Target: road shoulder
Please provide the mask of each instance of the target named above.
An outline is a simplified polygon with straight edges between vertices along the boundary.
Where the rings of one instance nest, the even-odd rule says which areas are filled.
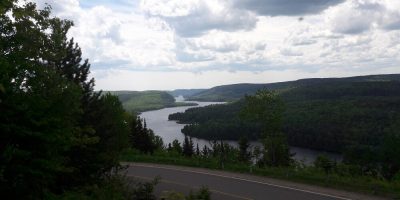
[[[381,197],[373,196],[352,192],[334,189],[300,183],[290,182],[291,181],[282,180],[259,176],[241,173],[228,172],[226,171],[209,169],[180,166],[160,164],[148,163],[120,162],[124,166],[138,166],[156,168],[167,169],[172,170],[181,171],[204,174],[229,178],[235,179],[243,181],[248,181],[271,186],[284,188],[288,189],[301,191],[309,193],[322,194],[326,196],[330,196],[339,197],[343,199],[367,200],[386,199]]]

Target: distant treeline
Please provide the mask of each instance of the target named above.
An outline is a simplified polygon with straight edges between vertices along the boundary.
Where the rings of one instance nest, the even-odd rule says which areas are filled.
[[[124,109],[130,112],[137,112],[137,113],[151,110],[155,110],[164,108],[169,107],[183,106],[187,106],[198,105],[194,103],[180,102],[175,102],[175,98],[172,95],[165,91],[110,91],[110,93],[117,96],[122,103]]]
[[[231,102],[236,101],[242,98],[246,95],[252,95],[256,93],[259,89],[265,89],[277,91],[285,91],[294,88],[302,87],[325,84],[357,83],[362,82],[379,82],[400,81],[400,74],[387,74],[383,75],[375,75],[361,76],[342,78],[320,78],[302,79],[294,81],[280,82],[275,83],[259,84],[250,84],[246,83],[238,84],[227,85],[217,86],[209,89],[196,92],[189,95],[187,97],[188,100],[201,101],[220,101]]]

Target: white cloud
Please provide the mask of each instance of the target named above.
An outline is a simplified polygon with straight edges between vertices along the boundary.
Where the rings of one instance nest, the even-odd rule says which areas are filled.
[[[349,0],[333,8],[328,10],[326,14],[327,20],[332,26],[332,30],[339,33],[350,34],[357,34],[365,32],[371,29],[378,29],[376,28],[391,30],[396,30],[400,29],[400,6],[397,0],[396,4],[396,0]]]
[[[197,88],[239,82],[266,82],[290,80],[298,78],[340,76],[382,73],[398,73],[400,65],[400,0],[359,0],[335,1],[325,0],[314,5],[310,5],[311,0],[291,1],[285,5],[286,0],[247,0],[240,3],[226,0],[207,1],[199,0],[143,0],[136,2],[125,0],[112,1],[70,0],[51,1],[55,16],[74,20],[75,25],[68,34],[82,47],[84,56],[90,59],[98,89],[130,89]],[[47,0],[35,0],[42,8]],[[274,5],[277,9],[273,13],[267,5]],[[300,21],[298,15],[304,15]]]
[[[234,0],[236,7],[248,9],[256,12],[261,15],[272,16],[300,16],[313,14],[317,14],[330,7],[341,3],[345,0],[316,0],[318,1],[312,0]]]
[[[172,1],[168,0],[147,0],[142,2],[141,7],[148,15],[164,19],[176,32],[179,36],[186,37],[195,37],[206,33],[211,30],[237,31],[238,30],[251,30],[255,25],[257,21],[256,15],[248,11],[231,7],[226,1],[220,0],[211,1],[191,0],[180,1],[176,0]]]

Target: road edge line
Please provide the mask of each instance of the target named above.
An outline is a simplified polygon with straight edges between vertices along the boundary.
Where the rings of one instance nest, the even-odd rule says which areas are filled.
[[[169,167],[165,167],[153,165],[130,163],[127,164],[130,166],[149,167],[162,169],[173,170],[178,171],[195,173],[220,177],[233,179],[250,182],[260,184],[276,187],[291,190],[298,191],[306,193],[314,194],[316,195],[330,197],[338,199],[347,200],[352,200],[352,199],[344,197],[327,194],[302,189],[279,185],[270,183],[252,180],[238,177],[232,177],[218,174],[203,172],[190,170],[184,169],[176,169]]]

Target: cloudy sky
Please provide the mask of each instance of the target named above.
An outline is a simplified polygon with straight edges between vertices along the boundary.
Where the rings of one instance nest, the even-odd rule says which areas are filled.
[[[47,2],[52,5],[54,15],[73,20],[75,25],[68,34],[82,47],[84,56],[89,59],[92,65],[92,74],[96,80],[96,89],[113,90],[139,90],[156,89],[163,90],[181,88],[207,88],[218,85],[244,82],[253,83],[264,83],[316,77],[337,77],[372,74],[400,73],[400,0],[395,0],[34,0],[41,7]]]

